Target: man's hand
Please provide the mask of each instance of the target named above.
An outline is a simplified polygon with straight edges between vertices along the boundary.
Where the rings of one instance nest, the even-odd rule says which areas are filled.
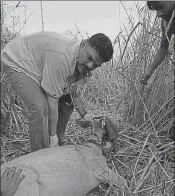
[[[49,148],[56,147],[58,147],[58,139],[57,135],[53,135],[55,136],[50,136]]]
[[[17,190],[19,186],[19,185],[26,176],[25,175],[21,175],[22,171],[22,169],[17,169],[17,167],[12,167],[10,171],[10,169],[8,166],[4,171],[1,178],[1,196],[13,196]]]
[[[147,81],[150,79],[151,75],[152,74],[148,71],[145,71],[147,72],[143,75],[141,80],[140,81],[142,84],[147,85]]]

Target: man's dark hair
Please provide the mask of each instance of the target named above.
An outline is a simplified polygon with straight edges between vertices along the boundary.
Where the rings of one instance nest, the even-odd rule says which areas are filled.
[[[147,3],[148,9],[153,10],[158,10],[160,8],[159,4],[160,6],[160,2],[158,1],[147,1]]]
[[[106,35],[102,33],[97,33],[99,34],[96,34],[92,36],[88,39],[88,43],[94,48],[95,48],[101,58],[102,58],[103,62],[107,62],[112,58],[114,50],[113,52],[113,48],[111,40],[106,36]]]

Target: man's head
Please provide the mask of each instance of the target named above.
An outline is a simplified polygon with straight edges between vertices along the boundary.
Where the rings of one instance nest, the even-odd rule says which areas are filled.
[[[109,38],[105,35],[101,33],[99,33],[92,36],[88,39],[82,42],[79,52],[78,57],[76,68],[76,71],[80,74],[84,76],[86,75],[86,73],[90,72],[99,67],[105,62],[107,62],[112,58],[113,54],[113,49],[112,44]]]
[[[174,7],[174,1],[147,1],[147,5],[150,10],[156,10],[157,12],[157,16],[162,18],[168,21],[170,18],[172,14]]]

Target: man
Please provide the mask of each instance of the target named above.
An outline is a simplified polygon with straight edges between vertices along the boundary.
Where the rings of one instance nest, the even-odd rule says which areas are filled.
[[[160,47],[156,54],[154,59],[151,65],[143,76],[141,82],[142,84],[146,85],[151,76],[155,70],[163,61],[168,52],[169,44],[169,42],[171,39],[172,34],[175,34],[174,21],[174,12],[175,14],[174,7],[174,1],[147,1],[147,5],[150,10],[156,10],[157,12],[158,17],[161,17],[162,19],[161,25],[162,29],[162,34]]]
[[[1,58],[3,62],[10,70],[8,73],[10,81],[14,88],[26,105],[28,110],[29,135],[32,152],[42,148],[54,147],[61,143],[69,118],[73,111],[74,107],[78,110],[82,118],[88,113],[81,107],[82,103],[79,97],[79,92],[85,84],[88,77],[94,69],[101,66],[104,62],[108,62],[113,57],[113,48],[110,39],[105,35],[101,33],[96,34],[84,41],[72,39],[54,32],[41,32],[21,37],[14,39],[3,48]],[[50,144],[49,141],[49,135],[50,137]]]
[[[162,30],[162,34],[160,47],[156,54],[154,59],[151,65],[143,76],[141,82],[142,84],[146,85],[151,76],[155,70],[163,61],[168,52],[169,45],[169,41],[170,41],[173,34],[175,34],[174,20],[175,12],[174,5],[175,5],[174,1],[147,1],[147,5],[150,10],[156,10],[157,12],[157,16],[162,18],[161,26]],[[172,124],[170,127],[170,137],[174,142],[175,140],[175,131],[174,127],[175,123],[175,120],[173,120]]]

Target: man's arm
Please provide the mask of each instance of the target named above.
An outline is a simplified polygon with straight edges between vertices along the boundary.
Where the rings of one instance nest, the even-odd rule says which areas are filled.
[[[166,54],[167,56],[169,45],[169,43],[165,34],[165,31],[163,27],[162,32],[161,44],[160,47],[156,54],[154,59],[149,69],[149,70],[151,74],[152,76],[152,74],[158,66],[162,63],[165,58]],[[170,41],[171,37],[171,33],[168,33],[167,35]]]
[[[58,111],[58,103],[59,99],[52,96],[47,93],[48,108],[49,110],[49,135],[51,136],[55,136],[56,134],[58,119],[59,116]]]
[[[167,56],[169,45],[169,43],[165,34],[165,29],[163,25],[163,20],[162,22],[162,32],[161,43],[159,48],[157,52],[151,65],[147,70],[143,77],[143,80],[142,78],[141,83],[146,84],[147,84],[147,82],[151,76],[158,66],[162,63],[165,58],[166,54]],[[168,32],[167,35],[170,41],[171,38],[171,34],[172,36],[171,32]]]

